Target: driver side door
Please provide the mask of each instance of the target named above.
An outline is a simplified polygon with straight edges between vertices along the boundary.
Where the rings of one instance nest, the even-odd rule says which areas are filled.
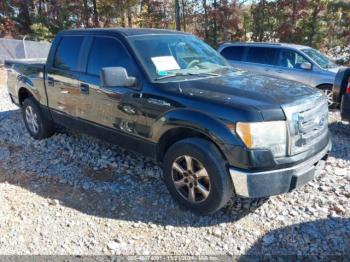
[[[90,38],[89,50],[88,54],[85,58],[86,62],[85,71],[80,77],[80,87],[83,106],[80,114],[80,118],[102,127],[113,129],[122,133],[127,134],[138,135],[138,123],[144,121],[139,109],[139,101],[141,94],[141,83],[139,82],[138,88],[120,86],[107,88],[100,85],[100,70],[105,67],[124,67],[130,76],[133,76],[140,80],[139,73],[136,66],[127,50],[121,41],[114,37],[108,36],[95,36]]]
[[[307,85],[311,84],[312,74],[312,69],[309,70],[301,68],[301,64],[309,61],[305,57],[294,50],[288,49],[280,49],[277,59],[276,67],[272,72],[274,76],[283,78],[295,81],[300,82]]]

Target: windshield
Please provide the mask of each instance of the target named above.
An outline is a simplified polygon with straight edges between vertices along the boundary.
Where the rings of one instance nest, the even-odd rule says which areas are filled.
[[[315,49],[309,48],[310,49],[306,49],[302,50],[302,51],[318,64],[320,67],[325,69],[329,68],[333,68],[337,66],[336,64],[335,64],[325,56]]]
[[[153,80],[159,80],[163,78],[190,76],[206,76],[215,75],[221,69],[229,67],[229,65],[223,57],[213,49],[196,37],[188,35],[173,34],[175,35],[153,35],[133,36],[129,37],[131,43],[137,54],[140,58],[146,69]]]

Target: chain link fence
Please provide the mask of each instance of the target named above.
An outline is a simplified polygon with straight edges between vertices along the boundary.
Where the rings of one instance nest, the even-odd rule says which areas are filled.
[[[47,42],[24,41],[20,40],[0,38],[0,64],[3,64],[5,59],[10,59],[33,58],[46,58],[48,54],[51,44]]]
[[[48,54],[51,44],[47,42],[43,42],[27,41],[11,39],[0,38],[0,86],[4,86],[6,82],[6,72],[3,66],[5,60],[8,59],[36,58],[46,58]]]

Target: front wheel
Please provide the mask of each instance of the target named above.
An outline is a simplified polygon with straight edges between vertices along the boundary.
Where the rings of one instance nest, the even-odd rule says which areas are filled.
[[[225,206],[231,197],[233,192],[233,185],[228,173],[226,162],[219,151],[213,143],[207,140],[199,138],[188,138],[175,143],[166,153],[164,160],[164,180],[169,191],[175,200],[183,207],[199,214],[210,214],[215,212]]]

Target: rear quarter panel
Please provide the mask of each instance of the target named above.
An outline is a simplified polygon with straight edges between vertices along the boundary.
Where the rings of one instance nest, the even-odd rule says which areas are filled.
[[[33,96],[39,103],[43,105],[47,105],[47,100],[45,87],[44,82],[44,64],[32,61],[24,61],[6,61],[5,64],[8,73],[8,77],[7,84],[9,93],[13,99],[15,103],[19,104],[19,91],[23,88],[30,92]]]

